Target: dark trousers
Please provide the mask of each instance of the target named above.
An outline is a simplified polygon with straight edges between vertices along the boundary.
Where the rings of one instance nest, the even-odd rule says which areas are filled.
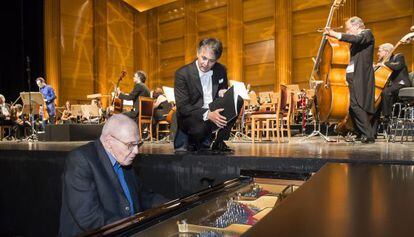
[[[381,103],[372,121],[373,128],[375,133],[377,132],[381,115],[381,112],[384,117],[389,117],[393,114],[392,113],[393,104],[397,101],[398,97],[399,90],[404,87],[406,86],[404,85],[398,84],[394,84],[383,89],[381,93]]]
[[[232,128],[237,120],[237,116],[231,120],[227,122],[227,124],[224,128],[220,129],[212,122],[208,120],[204,121],[201,116],[190,116],[183,119],[181,124],[179,124],[179,129],[183,132],[188,135],[188,143],[193,144],[198,148],[202,147],[202,143],[212,137],[212,133],[217,130],[218,132],[216,138],[213,140],[218,143],[219,143],[229,139]],[[240,114],[241,109],[243,105],[243,101],[240,97],[237,103],[237,114]],[[176,149],[180,145],[175,144]],[[176,137],[177,142],[180,143],[177,139]]]
[[[398,97],[399,90],[404,87],[406,86],[404,85],[398,84],[394,84],[384,89],[381,94],[381,104],[382,114],[386,117],[392,116],[391,115],[392,111],[392,107],[393,105],[396,101]]]
[[[370,124],[368,113],[364,110],[361,107],[358,103],[357,100],[354,90],[353,86],[352,81],[348,81],[348,84],[350,96],[350,106],[349,110],[350,116],[352,119],[357,129],[361,135],[364,135],[368,138],[372,138],[375,136],[374,135],[371,123]]]

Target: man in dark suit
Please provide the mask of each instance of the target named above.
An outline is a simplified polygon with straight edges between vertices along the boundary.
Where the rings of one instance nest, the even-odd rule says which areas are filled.
[[[375,143],[374,132],[368,116],[375,113],[374,102],[374,92],[375,82],[373,66],[373,60],[375,39],[372,33],[369,29],[365,29],[365,25],[361,18],[357,17],[353,17],[345,22],[347,34],[336,32],[330,29],[326,29],[325,34],[345,42],[351,43],[351,59],[346,71],[346,79],[348,84],[350,96],[350,107],[349,109],[350,115],[358,131],[361,135],[361,143]]]
[[[398,97],[399,90],[402,88],[411,86],[407,67],[405,61],[404,55],[400,53],[395,55],[392,55],[388,61],[384,63],[385,66],[392,70],[392,74],[390,75],[389,80],[386,86],[381,93],[381,104],[376,113],[373,123],[374,131],[378,131],[377,130],[379,123],[381,112],[384,117],[383,121],[385,129],[388,125],[389,119],[392,113],[392,106],[396,101]],[[391,43],[385,43],[380,45],[377,54],[379,62],[383,61],[383,58],[387,57],[392,51],[394,47]],[[380,64],[382,63],[377,63],[375,66],[376,67],[384,66]]]
[[[86,231],[98,228],[152,207],[165,201],[161,196],[148,192],[143,191],[131,165],[138,152],[140,141],[136,122],[122,114],[112,116],[105,124],[100,138],[76,149],[70,153],[66,159],[63,177],[62,200],[59,236],[74,236]]]
[[[138,116],[139,110],[139,97],[142,96],[146,97],[150,97],[150,91],[146,85],[144,84],[146,80],[146,75],[144,71],[137,71],[134,75],[133,80],[135,84],[135,85],[132,91],[128,94],[123,93],[118,89],[119,98],[125,100],[132,100],[133,102],[133,109],[128,112],[123,113],[132,119],[136,120]]]
[[[178,131],[175,141],[175,149],[193,149],[197,150],[209,147],[209,141],[214,131],[218,130],[217,136],[211,147],[214,151],[222,151],[227,152],[232,150],[223,142],[230,137],[231,129],[237,118],[227,121],[225,117],[220,113],[224,109],[219,109],[212,111],[209,110],[209,104],[218,98],[223,96],[228,87],[227,71],[225,67],[216,61],[221,57],[222,51],[222,44],[218,39],[208,38],[200,41],[197,53],[197,59],[193,62],[178,69],[175,74],[175,85],[174,90],[177,109]],[[181,142],[180,133],[188,134],[188,147],[186,142]],[[242,105],[239,100],[238,104],[238,113]],[[183,139],[187,139],[185,135]]]
[[[409,78],[408,70],[406,65],[404,55],[401,53],[399,53],[391,56],[390,60],[384,63],[385,65],[393,71],[389,79],[389,83],[383,90],[381,94],[382,104],[382,113],[386,119],[391,116],[393,102],[394,103],[398,97],[398,93],[401,88],[412,86]],[[378,55],[380,60],[388,55],[392,50],[394,46],[390,43],[386,43],[379,46]]]

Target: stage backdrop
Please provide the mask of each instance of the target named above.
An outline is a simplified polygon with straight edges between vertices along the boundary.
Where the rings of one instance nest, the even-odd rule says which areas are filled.
[[[99,93],[108,94],[116,81],[121,70],[126,70],[129,76],[121,83],[121,88],[128,92],[132,87],[132,75],[135,70],[142,69],[148,73],[149,77],[148,83],[151,89],[157,86],[173,86],[174,73],[177,68],[195,60],[197,42],[203,37],[217,37],[224,42],[224,52],[220,61],[227,66],[230,78],[236,80],[251,84],[256,91],[276,90],[280,84],[298,84],[304,88],[308,87],[308,81],[312,65],[312,57],[316,56],[321,36],[316,30],[323,27],[333,0],[180,0],[143,12],[139,12],[121,0],[45,0],[45,45],[46,70],[49,82],[57,88],[61,105],[67,98],[79,102],[86,101],[86,94]],[[414,23],[414,0],[347,0],[345,5],[335,14],[333,26],[341,26],[349,16],[358,15],[364,19],[368,28],[373,30],[376,40],[376,46],[386,42],[396,43],[409,29]],[[405,54],[410,71],[413,67],[413,47],[407,44],[398,50]]]

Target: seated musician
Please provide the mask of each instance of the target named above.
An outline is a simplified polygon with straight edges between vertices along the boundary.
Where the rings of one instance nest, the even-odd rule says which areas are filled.
[[[26,130],[28,127],[29,129],[31,125],[27,118],[23,113],[23,107],[21,104],[17,104],[14,106],[16,115],[15,116],[15,131],[16,131],[15,135],[18,140],[22,140],[23,139],[27,136]]]
[[[76,120],[76,117],[72,115],[71,105],[70,101],[66,101],[65,104],[65,108],[62,114],[61,120],[63,124],[71,123],[75,121],[73,120]]]
[[[351,58],[350,62],[346,70],[346,82],[347,80],[350,96],[350,104],[349,113],[361,137],[361,143],[373,143],[375,142],[373,129],[368,116],[375,113],[374,100],[374,92],[375,82],[373,66],[373,62],[374,46],[375,40],[371,30],[365,28],[364,22],[358,17],[352,17],[345,22],[345,24],[347,33],[342,33],[336,32],[331,29],[326,29],[325,34],[351,44],[350,50]]]
[[[56,96],[54,91],[53,88],[45,83],[45,79],[41,77],[36,78],[36,82],[39,88],[39,90],[42,94],[44,98],[49,119],[48,123],[53,124],[55,123],[55,113],[56,115],[55,102]]]
[[[166,120],[166,118],[173,106],[172,104],[168,102],[167,98],[164,93],[162,89],[163,88],[158,87],[153,91],[152,96],[154,100],[154,104],[153,109],[154,109],[153,120],[153,134],[155,134],[156,127],[155,125],[160,121]]]
[[[167,98],[164,94],[163,89],[158,87],[158,88],[155,89],[153,93],[153,98],[155,99],[154,104],[154,120],[157,122],[165,119],[167,115],[172,108],[172,104],[168,102]]]
[[[117,93],[119,98],[125,100],[132,100],[133,102],[133,106],[132,110],[128,112],[124,112],[124,114],[131,118],[135,120],[137,120],[138,115],[139,111],[139,97],[142,96],[146,97],[150,97],[150,91],[146,85],[144,84],[147,78],[147,77],[144,71],[137,71],[134,75],[133,79],[134,85],[134,87],[132,91],[128,94],[124,93],[118,88],[117,89]]]
[[[11,119],[11,114],[10,107],[6,102],[6,101],[5,97],[1,94],[0,95],[0,125],[12,125],[13,123]]]
[[[177,108],[178,131],[174,143],[175,151],[182,151],[206,149],[210,147],[211,140],[213,139],[213,133],[218,129],[217,136],[210,148],[215,151],[232,151],[223,141],[229,138],[232,127],[236,121],[237,117],[229,121],[220,113],[224,109],[219,109],[212,111],[209,110],[209,104],[217,98],[222,97],[228,88],[227,72],[225,67],[217,61],[222,54],[222,44],[218,39],[212,38],[207,38],[200,41],[197,53],[197,59],[191,63],[182,67],[175,72],[175,85],[174,89]],[[244,102],[238,102],[238,114]]]
[[[407,67],[405,61],[404,55],[401,52],[390,57],[389,61],[385,62],[384,65],[389,68],[393,71],[386,86],[381,93],[381,106],[377,112],[377,117],[374,121],[374,125],[375,131],[378,126],[378,118],[381,112],[384,117],[384,125],[387,125],[392,112],[392,108],[393,104],[397,101],[398,97],[399,90],[402,88],[411,86]],[[378,61],[381,61],[390,54],[394,47],[391,43],[385,43],[379,46],[378,54]],[[381,63],[378,63],[374,66],[378,67],[383,66]]]

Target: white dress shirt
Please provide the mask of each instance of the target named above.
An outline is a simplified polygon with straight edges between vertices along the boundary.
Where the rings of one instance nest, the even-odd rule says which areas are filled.
[[[201,83],[203,92],[203,104],[202,108],[207,109],[209,109],[209,104],[213,101],[212,88],[212,78],[213,72],[214,71],[210,70],[207,72],[202,72],[199,67],[198,62],[197,60],[196,63],[195,61],[197,67]],[[207,119],[208,110],[203,115],[203,120],[206,121]]]

